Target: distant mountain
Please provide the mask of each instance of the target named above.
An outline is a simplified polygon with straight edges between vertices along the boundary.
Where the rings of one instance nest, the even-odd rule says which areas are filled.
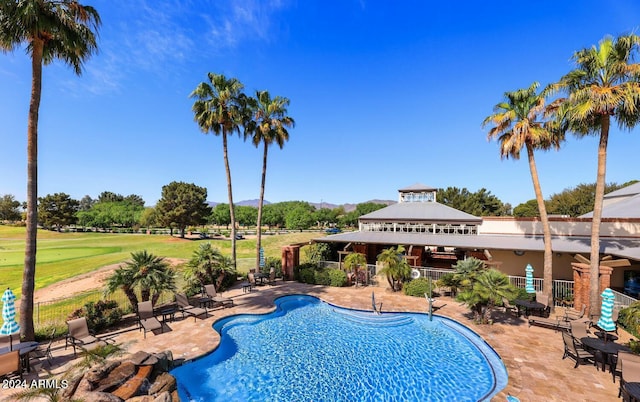
[[[344,207],[345,212],[349,212],[354,211],[358,203],[348,203],[340,205],[326,202],[316,203],[310,202],[309,204],[313,206],[317,209],[326,208],[330,209],[334,209],[340,207]],[[259,199],[255,199],[253,200],[245,200],[235,203],[235,205],[243,206],[247,206],[258,207]],[[362,203],[374,203],[388,205],[395,204],[397,201],[389,200],[381,200],[375,199],[373,200],[366,201]],[[219,204],[219,202],[208,202],[208,205],[212,208]],[[264,199],[264,206],[272,203]]]

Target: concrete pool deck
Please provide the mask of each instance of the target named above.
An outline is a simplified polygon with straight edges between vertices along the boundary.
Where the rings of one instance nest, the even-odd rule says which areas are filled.
[[[514,395],[522,401],[565,401],[570,400],[593,401],[618,401],[618,379],[614,385],[610,372],[599,371],[592,365],[581,365],[574,369],[575,362],[569,358],[562,360],[564,348],[561,334],[551,329],[529,326],[526,319],[504,314],[500,311],[494,313],[495,324],[491,325],[475,325],[467,308],[449,297],[439,297],[437,314],[452,318],[479,334],[493,347],[503,360],[509,375],[508,386],[494,397],[492,401],[506,401],[507,394]],[[385,283],[378,286],[338,288],[278,281],[275,286],[261,286],[246,294],[239,288],[224,292],[222,296],[233,298],[236,307],[212,310],[206,319],[183,318],[178,312],[175,321],[166,323],[164,332],[148,333],[144,339],[142,332],[132,326],[106,335],[125,347],[127,354],[142,350],[150,352],[172,351],[174,359],[188,360],[196,358],[214,349],[219,341],[219,336],[212,328],[212,324],[221,317],[243,313],[265,313],[274,310],[273,299],[288,294],[303,294],[312,295],[331,303],[344,307],[371,310],[371,293],[375,291],[376,303],[382,303],[382,312],[396,311],[427,312],[427,304],[424,298],[409,297],[401,293],[390,292]],[[73,364],[73,352],[71,348],[65,350],[63,340],[55,343],[53,349],[54,359],[52,372],[57,373],[64,371],[66,364]],[[43,370],[38,370],[37,368],[26,376],[28,380],[47,373]],[[0,390],[0,395],[7,401],[11,400],[8,390]],[[621,342],[628,341],[630,335],[620,330]]]

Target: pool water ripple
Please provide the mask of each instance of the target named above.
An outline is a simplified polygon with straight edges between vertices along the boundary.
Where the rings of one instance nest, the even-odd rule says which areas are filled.
[[[434,317],[432,322],[426,315],[391,313],[379,315],[337,308],[310,296],[286,296],[276,300],[277,311],[263,316],[247,315],[233,316],[218,321],[213,327],[222,334],[220,346],[209,355],[172,370],[178,381],[179,395],[183,400],[202,401],[473,401],[488,399],[506,385],[506,371],[498,356],[476,334],[446,318]]]

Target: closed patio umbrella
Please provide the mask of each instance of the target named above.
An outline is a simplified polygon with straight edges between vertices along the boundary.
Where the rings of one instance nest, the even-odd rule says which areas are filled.
[[[603,330],[608,332],[616,330],[616,326],[612,319],[613,310],[615,297],[613,293],[610,288],[606,288],[601,295],[602,299],[601,311],[601,315],[596,325]]]
[[[12,291],[8,288],[3,294],[1,299],[3,303],[2,313],[3,323],[2,327],[0,329],[0,334],[5,335],[9,335],[19,331],[20,327],[14,318],[16,317],[15,304],[14,302],[16,298]]]
[[[525,289],[527,293],[534,294],[536,293],[533,282],[533,271],[534,271],[533,267],[529,264],[528,263],[525,269],[526,276],[525,277]]]

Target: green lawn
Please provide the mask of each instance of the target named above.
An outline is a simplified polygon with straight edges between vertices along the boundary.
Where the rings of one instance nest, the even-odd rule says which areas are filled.
[[[39,229],[36,274],[36,289],[42,288],[56,282],[98,269],[106,265],[123,262],[130,257],[131,252],[145,250],[159,256],[188,259],[203,240],[190,240],[161,235],[88,233],[59,233]],[[11,288],[20,297],[23,266],[24,262],[25,228],[0,225],[0,289]],[[262,237],[266,257],[281,257],[281,246],[296,243],[307,242],[311,239],[324,236],[322,232],[297,232],[288,234],[272,235]],[[238,269],[244,272],[254,265],[256,243],[254,239],[237,240]],[[231,255],[231,241],[224,239],[208,240],[224,254]]]

